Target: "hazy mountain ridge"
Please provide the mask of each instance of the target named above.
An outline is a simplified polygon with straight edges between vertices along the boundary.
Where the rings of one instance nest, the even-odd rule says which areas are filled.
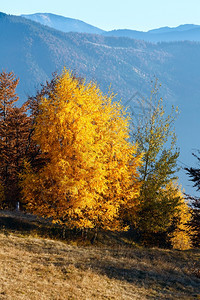
[[[131,30],[124,29],[119,30],[115,30],[107,32],[104,32],[103,35],[117,37],[123,37],[125,36],[134,39],[140,39],[149,42],[157,43],[158,42],[163,42],[184,41],[200,41],[200,26],[198,26],[193,28],[184,30],[179,30],[178,28],[180,27],[174,28],[169,28],[172,30],[162,29],[163,28],[153,30],[146,32]]]
[[[83,33],[100,34],[104,31],[103,30],[79,20],[71,18],[61,16],[49,13],[35,13],[37,14],[25,15],[21,15],[21,17],[23,17],[39,23],[53,28],[64,32],[79,32]]]
[[[152,66],[142,65],[140,61],[148,58],[156,63],[161,59],[170,56],[162,50],[157,49],[157,46],[140,41],[136,41],[126,38],[119,38],[107,37],[96,35],[77,33],[64,33],[25,19],[20,17],[1,14],[0,21],[1,30],[0,35],[2,43],[0,61],[0,65],[5,68],[14,69],[15,73],[21,78],[20,91],[21,95],[23,91],[32,93],[34,90],[34,86],[43,81],[50,76],[52,72],[56,70],[60,71],[64,65],[78,72],[90,79],[97,80],[105,91],[110,82],[117,93],[126,100],[136,89],[134,82],[135,81],[134,74],[139,79],[150,76],[152,70]],[[123,89],[124,80],[121,78],[121,84],[119,79],[123,73],[123,69],[132,73],[131,86],[132,91],[127,91],[126,83]],[[131,74],[125,74],[123,76],[127,77]],[[151,81],[146,78],[145,81]],[[118,87],[121,86],[121,91]]]
[[[84,33],[101,34],[106,36],[121,37],[127,37],[135,39],[140,39],[146,41],[152,42],[173,41],[183,41],[187,40],[192,41],[200,41],[200,25],[188,24],[181,25],[176,27],[164,27],[150,30],[146,32],[134,30],[126,29],[117,29],[109,31],[106,31],[96,27],[88,24],[82,21],[53,14],[47,13],[35,13],[37,14],[25,15],[21,15],[22,17],[38,22],[43,25],[46,25],[55,29],[60,30],[64,32],[75,32]]]
[[[200,25],[188,24],[183,24],[185,25],[180,25],[176,27],[168,27],[168,26],[155,29],[149,30],[148,33],[165,33],[175,31],[185,31],[194,29],[199,28],[200,28]]]

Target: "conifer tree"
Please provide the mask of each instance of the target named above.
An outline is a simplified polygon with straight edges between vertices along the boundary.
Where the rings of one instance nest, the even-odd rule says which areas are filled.
[[[26,104],[19,108],[14,105],[18,101],[18,97],[16,93],[16,88],[19,81],[16,77],[13,72],[8,73],[4,71],[0,74],[0,178],[2,186],[1,190],[4,191],[3,202],[5,206],[14,207],[19,200],[19,196],[18,175],[21,169],[23,164],[23,160],[25,155],[29,129],[30,127],[30,121],[26,113]]]
[[[9,139],[8,156],[9,160],[8,164],[9,172],[8,181],[6,185],[6,201],[10,203],[14,206],[16,206],[16,202],[21,202],[21,199],[19,183],[19,175],[22,171],[24,163],[25,158],[29,155],[31,148],[27,149],[28,143],[28,138],[31,127],[31,119],[27,116],[26,109],[27,111],[26,105],[22,105],[19,109],[18,107],[14,107],[10,112],[7,119],[7,126],[10,130]]]
[[[152,234],[166,231],[169,227],[173,219],[173,216],[180,201],[180,197],[169,197],[166,188],[171,181],[171,184],[176,177],[175,173],[177,170],[177,160],[179,153],[176,147],[176,137],[173,127],[176,115],[176,111],[172,106],[172,112],[168,115],[166,114],[162,98],[158,98],[157,82],[149,100],[148,115],[140,119],[138,125],[135,129],[133,137],[134,141],[138,144],[138,151],[143,153],[143,163],[139,170],[140,171],[141,189],[139,200],[140,203],[137,217],[136,226],[137,230],[139,230],[143,237],[149,237],[150,241]]]
[[[16,77],[13,72],[7,73],[4,70],[0,75],[0,151],[1,171],[1,175],[2,175],[4,179],[5,185],[7,185],[9,174],[9,150],[10,143],[9,138],[10,132],[10,128],[7,123],[8,123],[8,118],[12,109],[14,108],[14,103],[18,100],[18,96],[16,94],[16,88],[18,84],[19,80],[20,79],[16,79]]]
[[[188,198],[191,203],[192,211],[192,218],[190,223],[192,227],[194,232],[193,237],[193,243],[195,247],[200,247],[200,199],[198,196],[194,196],[188,195]],[[200,151],[198,151],[198,154],[193,153],[193,156],[197,159],[198,163],[198,165],[197,167],[185,168],[186,171],[189,176],[191,181],[194,183],[194,186],[196,189],[198,193],[200,189],[200,169],[199,165],[200,159]]]

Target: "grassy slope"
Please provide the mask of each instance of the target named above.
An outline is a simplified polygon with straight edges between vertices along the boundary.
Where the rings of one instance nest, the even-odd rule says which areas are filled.
[[[200,257],[200,250],[183,251],[185,252],[167,250],[134,248],[127,247],[116,244],[114,248],[106,245],[99,247],[86,246],[78,246],[73,242],[69,243],[47,239],[27,234],[23,234],[19,231],[14,232],[2,227],[0,233],[0,300],[9,299],[46,299],[93,299],[200,299],[200,278],[198,278],[196,272],[200,267],[199,263]]]

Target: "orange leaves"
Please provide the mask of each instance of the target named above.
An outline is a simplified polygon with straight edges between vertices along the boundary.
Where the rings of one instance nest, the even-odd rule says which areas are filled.
[[[30,125],[30,118],[26,114],[26,107],[25,103],[21,108],[15,106],[15,102],[19,99],[16,93],[16,88],[19,81],[16,77],[13,72],[7,73],[3,70],[0,74],[0,180],[1,184],[0,189],[0,197],[4,203],[5,207],[10,207],[15,208],[18,201],[20,201],[20,196],[18,184],[18,175],[21,170],[23,160],[27,153],[27,148]],[[4,196],[2,195],[4,190]]]

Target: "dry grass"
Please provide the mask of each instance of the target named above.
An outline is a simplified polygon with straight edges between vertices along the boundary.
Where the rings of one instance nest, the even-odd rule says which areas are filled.
[[[3,228],[0,233],[0,300],[37,299],[41,300],[56,299],[128,299],[200,299],[200,279],[197,272],[200,268],[200,250],[194,250],[181,252],[168,250],[152,249],[132,248],[123,246],[107,247],[109,246],[93,247],[91,246],[85,247],[58,241],[21,234]]]

